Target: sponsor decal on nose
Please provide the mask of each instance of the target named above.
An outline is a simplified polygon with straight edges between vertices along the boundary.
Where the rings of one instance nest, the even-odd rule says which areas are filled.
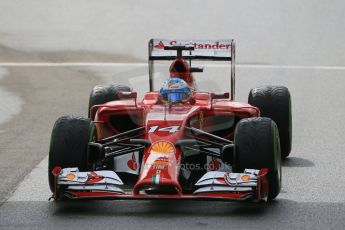
[[[172,143],[165,141],[158,141],[154,143],[151,148],[151,153],[157,153],[166,154],[170,154],[175,152],[175,148]]]

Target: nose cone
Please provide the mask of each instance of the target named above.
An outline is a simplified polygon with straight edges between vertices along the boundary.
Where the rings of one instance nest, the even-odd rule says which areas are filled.
[[[180,152],[176,150],[175,146],[170,142],[162,140],[163,141],[158,141],[152,144],[151,148],[148,150],[147,157],[143,165],[138,182],[137,183],[134,188],[134,193],[139,195],[139,191],[143,188],[147,188],[156,190],[163,194],[164,194],[163,188],[170,188],[179,193],[183,192],[178,181],[178,167],[181,156],[180,157]]]

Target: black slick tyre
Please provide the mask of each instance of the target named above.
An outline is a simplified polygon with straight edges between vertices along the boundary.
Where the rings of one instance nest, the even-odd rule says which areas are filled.
[[[80,171],[88,170],[87,157],[87,146],[92,136],[91,132],[93,131],[93,124],[90,119],[81,117],[73,116],[63,116],[58,119],[55,123],[52,131],[50,145],[48,165],[48,173],[49,185],[52,193],[54,189],[54,177],[52,174],[52,170],[57,166],[64,168],[69,167],[78,167]]]
[[[235,155],[233,168],[235,172],[243,173],[245,169],[256,169],[269,168],[268,177],[269,187],[268,200],[273,200],[279,194],[281,187],[281,161],[278,129],[274,121],[269,118],[259,117],[255,118],[249,118],[241,120],[237,125],[235,131],[234,144],[235,142]]]

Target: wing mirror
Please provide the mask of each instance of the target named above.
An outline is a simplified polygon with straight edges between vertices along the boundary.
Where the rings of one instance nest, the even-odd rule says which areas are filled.
[[[229,92],[226,92],[222,93],[212,93],[210,94],[211,102],[211,109],[213,106],[213,100],[216,99],[229,99]]]
[[[210,95],[212,100],[215,99],[228,99],[229,97],[229,92],[226,92],[222,93],[211,93]]]

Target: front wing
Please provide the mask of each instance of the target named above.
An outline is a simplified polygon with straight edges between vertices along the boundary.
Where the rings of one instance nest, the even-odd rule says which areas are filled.
[[[133,194],[132,190],[125,189],[121,180],[114,171],[105,171],[79,172],[78,168],[63,168],[57,167],[52,170],[55,177],[55,185],[53,197],[56,201],[62,198],[77,199],[95,199],[102,200],[109,199],[113,200],[120,199],[130,199],[135,200],[156,199],[177,200],[175,199],[188,200],[211,200],[234,201],[252,200],[254,201],[267,200],[268,190],[268,182],[267,177],[268,169],[266,168],[259,170],[247,169],[242,173],[237,173],[217,171],[209,171],[194,185],[198,188],[191,194],[147,194],[145,193]]]

